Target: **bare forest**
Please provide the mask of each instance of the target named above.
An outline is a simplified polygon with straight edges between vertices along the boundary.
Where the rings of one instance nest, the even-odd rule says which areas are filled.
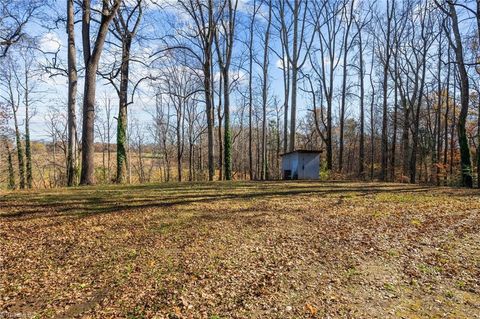
[[[154,319],[301,318],[480,318],[480,0],[0,0],[0,318],[150,318]]]
[[[321,177],[325,179],[355,179],[479,187],[480,133],[479,1],[410,0],[400,1],[349,0],[321,1],[297,0],[214,0],[6,1],[2,0],[0,16],[1,71],[0,96],[0,151],[1,187],[15,189],[117,183],[138,183],[163,181],[242,180],[281,179],[280,154],[299,149],[322,150]]]

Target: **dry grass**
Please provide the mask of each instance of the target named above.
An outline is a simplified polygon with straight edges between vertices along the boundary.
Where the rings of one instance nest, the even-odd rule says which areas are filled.
[[[0,317],[47,318],[313,318],[480,318],[480,198],[478,192],[457,189],[372,183],[269,182],[265,183],[245,183],[176,184],[83,188],[0,194]]]

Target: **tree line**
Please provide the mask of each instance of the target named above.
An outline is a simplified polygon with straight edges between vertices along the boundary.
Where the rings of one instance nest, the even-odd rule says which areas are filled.
[[[0,170],[4,171],[2,185],[11,188],[47,187],[177,180],[226,180],[239,179],[262,180],[281,178],[280,155],[300,148],[322,150],[322,177],[424,183],[443,185],[480,186],[480,1],[446,0],[377,0],[173,0],[169,1],[123,0],[1,1],[0,20]],[[42,141],[31,137],[32,120],[35,128],[42,125],[50,138]],[[50,45],[54,36],[59,45]],[[54,87],[62,96],[51,93]]]

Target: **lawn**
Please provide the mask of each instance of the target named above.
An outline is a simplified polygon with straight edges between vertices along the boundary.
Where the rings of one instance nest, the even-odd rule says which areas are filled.
[[[342,318],[480,318],[480,196],[479,191],[397,184],[330,182],[217,182],[213,183],[152,184],[135,186],[110,186],[10,193],[0,193],[0,318]]]

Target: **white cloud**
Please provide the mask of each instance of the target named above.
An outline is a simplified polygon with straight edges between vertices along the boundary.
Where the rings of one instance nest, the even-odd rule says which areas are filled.
[[[53,32],[49,32],[49,33],[44,34],[40,40],[39,43],[41,50],[48,52],[54,52],[58,51],[61,47],[62,46],[62,42],[58,35],[57,34]]]

